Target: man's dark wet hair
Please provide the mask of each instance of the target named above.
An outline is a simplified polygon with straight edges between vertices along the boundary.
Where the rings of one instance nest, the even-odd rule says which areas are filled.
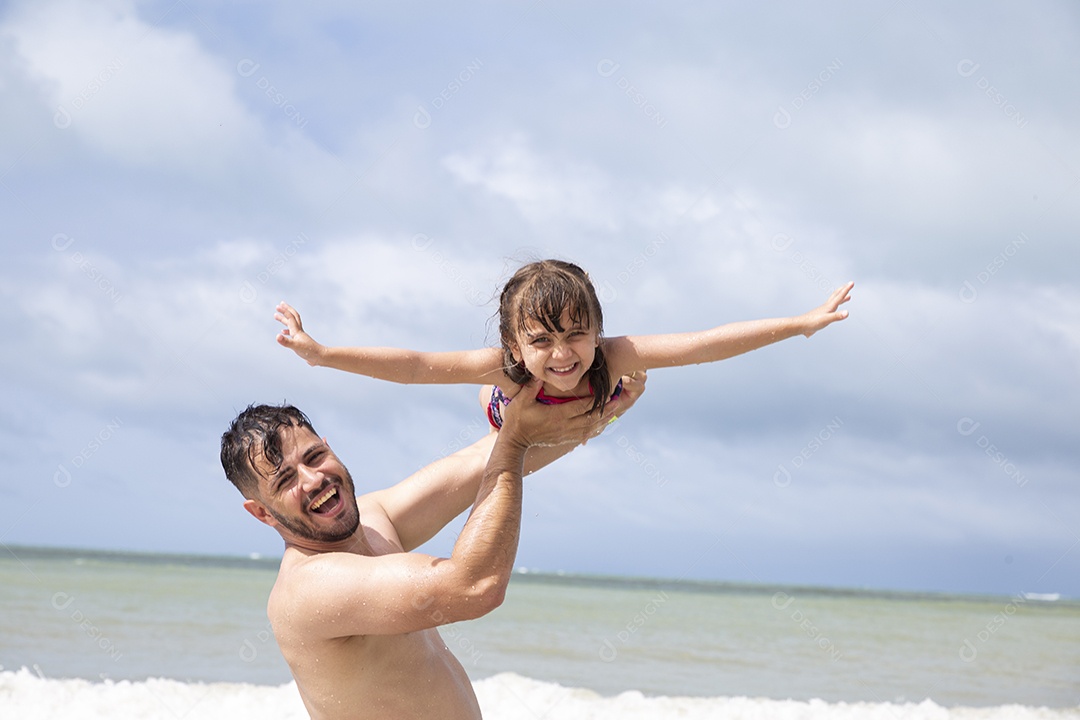
[[[279,406],[263,405],[250,405],[234,419],[227,431],[222,435],[220,457],[226,476],[246,499],[258,496],[258,477],[255,462],[261,456],[275,468],[279,467],[283,459],[281,448],[281,430],[286,427],[305,428],[318,435],[306,415],[294,406],[285,404]]]

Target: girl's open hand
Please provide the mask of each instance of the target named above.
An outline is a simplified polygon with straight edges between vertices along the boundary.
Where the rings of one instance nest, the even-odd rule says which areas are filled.
[[[292,307],[284,302],[280,302],[273,317],[286,326],[277,336],[278,343],[292,350],[310,365],[314,366],[319,365],[324,347],[304,331],[299,313]]]
[[[832,323],[847,318],[849,313],[845,310],[839,310],[840,306],[851,299],[849,294],[854,286],[854,282],[849,282],[832,293],[824,304],[802,316],[802,320],[806,329],[802,332],[806,337],[810,337],[816,332]]]

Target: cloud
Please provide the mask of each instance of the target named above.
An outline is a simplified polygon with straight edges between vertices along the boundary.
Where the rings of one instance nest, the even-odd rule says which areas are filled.
[[[610,198],[613,192],[610,181],[602,171],[587,164],[560,158],[545,157],[536,151],[526,137],[520,134],[491,141],[487,146],[467,154],[452,154],[443,159],[443,165],[456,179],[468,185],[478,186],[491,194],[508,199],[529,222],[539,224],[559,222],[614,232],[621,227]]]
[[[88,410],[97,406],[156,404],[191,405],[236,389],[235,373],[247,378],[252,388],[261,382],[270,384],[277,369],[290,366],[298,376],[309,370],[273,341],[281,326],[271,318],[278,300],[288,299],[302,311],[314,336],[336,344],[394,344],[422,349],[434,336],[446,345],[432,349],[468,349],[484,332],[489,300],[502,262],[457,256],[429,237],[394,240],[372,236],[318,242],[302,233],[284,244],[250,240],[224,241],[203,251],[134,261],[91,248],[71,237],[58,235],[51,252],[24,266],[24,273],[0,283],[0,292],[16,315],[8,331],[27,351],[50,362],[28,370],[40,388],[82,398]]]
[[[132,2],[117,0],[98,4],[64,2],[24,5],[5,25],[4,34],[12,37],[29,73],[43,83],[56,110],[55,123],[60,130],[69,128],[97,151],[124,163],[161,169],[161,165],[196,170],[209,165],[219,171],[248,147],[250,138],[261,135],[259,126],[233,99],[233,78],[208,57],[193,37],[141,21]]]
[[[288,115],[289,107],[250,58],[222,58],[208,51],[195,36],[161,23],[144,20],[131,0],[112,0],[104,3],[54,2],[21,4],[6,17],[0,33],[10,41],[27,75],[44,95],[55,131],[77,138],[81,147],[97,162],[152,176],[183,176],[230,195],[268,194],[283,202],[309,208],[325,208],[355,177],[348,169],[305,136]],[[241,85],[256,88],[257,105],[248,106],[238,98]]]

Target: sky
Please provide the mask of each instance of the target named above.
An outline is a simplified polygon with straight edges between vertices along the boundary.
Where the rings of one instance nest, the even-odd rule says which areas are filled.
[[[916,591],[1080,596],[1080,289],[1076,271],[1080,222],[1080,9],[1074,2],[928,2],[682,4],[614,3],[253,3],[15,0],[0,8],[0,298],[6,311],[0,418],[0,543],[10,554],[27,545],[275,557],[283,549],[278,534],[249,517],[218,464],[219,435],[247,404],[289,401],[304,409],[365,490],[387,486],[487,432],[473,386],[404,386],[309,366],[276,343],[275,303],[293,303],[313,337],[328,344],[455,350],[493,345],[494,296],[520,263],[549,256],[587,268],[602,298],[607,336],[698,330],[740,320],[799,315],[822,303],[833,288],[854,280],[849,318],[807,339],[799,337],[720,363],[650,372],[646,396],[602,437],[527,480],[519,567],[545,571]],[[448,555],[459,520],[424,549]]]

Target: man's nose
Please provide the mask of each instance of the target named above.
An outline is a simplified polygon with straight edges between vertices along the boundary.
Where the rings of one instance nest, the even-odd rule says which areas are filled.
[[[319,487],[323,481],[323,474],[315,469],[305,465],[300,465],[297,470],[300,488],[305,492],[309,492]]]

